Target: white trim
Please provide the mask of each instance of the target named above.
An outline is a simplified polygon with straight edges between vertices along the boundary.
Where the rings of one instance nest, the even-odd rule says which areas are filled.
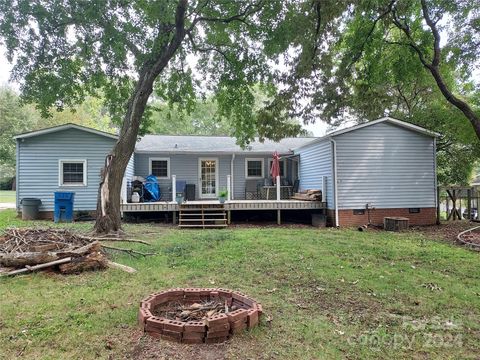
[[[235,151],[213,150],[200,150],[202,151],[194,150],[173,150],[169,151],[161,150],[135,150],[135,154],[150,154],[167,155],[188,154],[203,155],[208,156],[209,154],[216,155],[234,155],[259,156],[263,156],[267,157],[272,155],[273,150],[271,151]],[[292,156],[295,154],[291,151],[287,152],[283,152],[279,155],[284,156]]]
[[[389,122],[397,125],[426,135],[435,137],[440,136],[440,134],[421,127],[410,123],[399,120],[389,117],[384,117],[376,120],[370,121],[362,124],[347,128],[336,131],[327,135],[330,136],[335,136],[349,132],[380,123],[385,122]]]
[[[159,179],[170,179],[171,175],[170,170],[170,158],[168,157],[149,157],[149,175],[152,175],[152,161],[167,161],[167,176],[165,177],[155,176]]]
[[[210,199],[218,197],[219,185],[219,159],[215,157],[199,157],[198,160],[198,175],[199,181],[198,188],[199,198],[204,199]],[[207,194],[207,195],[202,194],[202,186],[201,181],[202,183],[201,174],[201,162],[203,161],[215,161],[215,193],[216,194],[212,195]]]
[[[18,135],[13,137],[15,139],[19,139],[32,137],[56,132],[68,129],[76,129],[87,132],[103,136],[117,140],[118,136],[94,129],[70,123],[71,124],[66,124],[58,126],[47,128]]]
[[[281,177],[287,177],[287,162],[285,158],[281,159],[280,158],[279,162],[283,162],[284,164],[284,174],[280,174]],[[268,165],[268,170],[267,168],[268,176],[271,177],[270,170],[271,172],[271,162],[273,162],[273,158],[269,158],[267,163]]]
[[[245,179],[261,179],[265,177],[265,167],[264,158],[245,158]],[[248,162],[250,161],[261,161],[262,165],[261,166],[262,173],[261,176],[248,176]]]
[[[234,198],[234,168],[235,154],[232,154],[232,157],[230,167],[231,182],[231,186],[229,190],[230,194],[230,200],[233,200]]]
[[[88,177],[87,166],[87,160],[85,159],[59,159],[58,162],[58,186],[63,188],[70,187],[86,187],[88,183],[87,181]],[[83,165],[83,182],[81,183],[70,183],[64,184],[63,179],[63,165],[66,163],[82,163]]]
[[[333,157],[334,177],[333,186],[334,186],[333,190],[334,190],[335,222],[335,226],[339,228],[339,215],[338,194],[338,190],[337,163],[337,146],[336,141],[332,138],[330,139],[333,144]]]

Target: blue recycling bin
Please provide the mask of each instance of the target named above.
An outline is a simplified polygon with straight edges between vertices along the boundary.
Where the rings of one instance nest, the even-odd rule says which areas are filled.
[[[54,205],[54,222],[57,223],[61,221],[64,222],[73,222],[73,213],[75,192],[55,192]]]

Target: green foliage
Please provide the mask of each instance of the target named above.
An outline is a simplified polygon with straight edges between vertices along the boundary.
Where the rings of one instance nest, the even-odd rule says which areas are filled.
[[[42,118],[40,112],[36,110],[34,105],[27,105],[23,104],[20,98],[12,89],[0,87],[0,178],[15,176],[15,141],[14,136],[24,132],[36,130],[43,128],[55,126],[67,123],[73,123],[113,133],[114,129],[106,112],[101,100],[97,98],[87,97],[83,103],[76,106],[72,109],[66,109],[62,111],[58,111],[55,109],[50,109],[50,117]]]
[[[1,177],[14,176],[15,158],[15,141],[13,138],[14,135],[24,132],[35,126],[37,120],[34,113],[30,108],[22,107],[19,99],[13,90],[6,88],[0,88],[0,163]]]
[[[228,195],[228,191],[225,189],[223,189],[219,191],[218,196],[221,197],[226,198]]]
[[[157,134],[178,135],[230,135],[232,131],[232,125],[227,119],[217,117],[217,108],[216,103],[212,100],[203,101],[198,99],[190,112],[183,111],[175,104],[171,105],[153,102],[152,108],[151,123],[148,132]]]
[[[177,25],[175,15],[177,6],[184,1],[139,1],[98,0],[86,2],[34,2],[0,0],[0,37],[7,47],[9,59],[14,61],[13,77],[21,82],[22,97],[28,102],[35,102],[44,115],[50,115],[52,107],[65,108],[81,103],[89,97],[103,96],[111,117],[117,125],[122,122],[140,76],[151,69],[153,63],[166,53],[166,48],[175,35]],[[298,123],[290,120],[291,111],[263,109],[256,107],[254,93],[258,84],[275,92],[277,70],[272,64],[291,49],[286,39],[292,26],[305,26],[302,22],[306,16],[297,14],[297,7],[305,9],[310,6],[308,0],[234,1],[211,1],[196,0],[187,2],[185,25],[186,35],[178,49],[161,70],[154,84],[154,95],[171,108],[190,116],[194,113],[198,98],[214,100],[219,129],[227,128],[243,146],[256,136],[278,138],[298,133],[300,127]],[[159,125],[151,104],[142,117],[140,134]],[[296,41],[302,37],[293,31]],[[172,119],[183,121],[181,116]]]

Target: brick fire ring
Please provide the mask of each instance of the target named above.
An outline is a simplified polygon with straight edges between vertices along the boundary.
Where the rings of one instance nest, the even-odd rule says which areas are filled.
[[[142,330],[153,337],[189,344],[210,343],[217,343],[225,341],[235,334],[254,327],[258,325],[259,319],[262,314],[262,306],[250,297],[239,292],[218,288],[175,288],[151,294],[141,301],[138,316],[138,321]],[[217,300],[226,301],[229,307],[234,305],[236,309],[227,313],[220,313],[199,321],[181,321],[155,316],[155,309],[160,305],[172,302],[184,302],[186,305],[210,300]]]

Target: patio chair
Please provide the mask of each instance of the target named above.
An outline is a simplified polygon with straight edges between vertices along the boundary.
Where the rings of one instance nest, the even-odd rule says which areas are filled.
[[[258,191],[258,181],[256,180],[246,180],[245,183],[245,199],[248,200],[254,200],[258,199],[259,196]]]
[[[173,198],[175,198],[175,196],[181,192],[185,200],[186,196],[186,180],[176,180],[176,192],[177,194],[173,194]]]
[[[291,192],[290,196],[294,196],[296,192],[297,193],[299,189],[299,184],[300,180],[298,179],[297,178],[294,182],[292,189],[292,194]]]

